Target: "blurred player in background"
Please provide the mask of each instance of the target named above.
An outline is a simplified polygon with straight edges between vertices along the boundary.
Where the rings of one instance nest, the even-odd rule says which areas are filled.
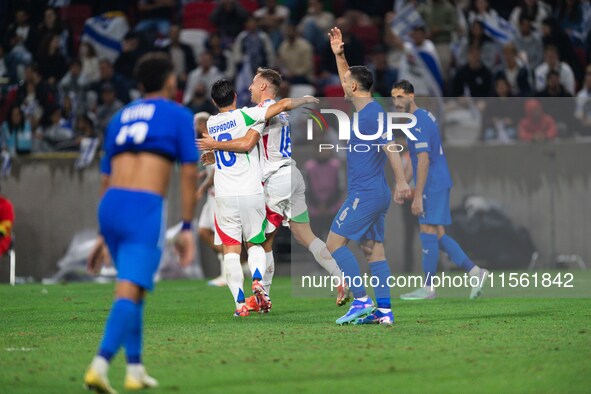
[[[437,271],[440,249],[447,254],[454,263],[468,272],[470,276],[479,276],[478,285],[471,288],[470,299],[481,296],[483,286],[488,277],[488,270],[480,268],[473,263],[454,239],[445,234],[445,226],[451,224],[450,201],[450,193],[452,182],[447,163],[443,150],[438,126],[435,118],[430,112],[418,107],[414,101],[414,87],[410,82],[403,80],[393,85],[391,93],[396,111],[415,114],[417,121],[416,125],[411,131],[418,141],[407,140],[413,171],[415,187],[415,192],[411,207],[412,213],[419,217],[420,231],[420,238],[422,246],[422,264],[425,277],[424,286],[400,297],[406,300],[435,299],[435,290],[431,287],[432,277]]]
[[[264,184],[267,224],[265,241],[262,245],[265,251],[267,266],[261,282],[268,294],[269,293],[274,273],[273,241],[284,219],[288,220],[291,231],[296,241],[308,249],[320,265],[330,274],[340,278],[341,272],[325,245],[312,231],[305,199],[305,182],[291,155],[290,125],[287,113],[281,113],[266,122],[262,133],[263,149],[263,168],[262,177]],[[273,105],[282,80],[281,75],[275,70],[263,68],[259,68],[249,89],[251,93],[252,102],[263,108]],[[346,304],[348,295],[344,285],[339,285],[336,304],[340,306]],[[255,297],[250,297],[245,301],[250,310],[259,311]],[[216,148],[220,145],[210,138],[206,143],[208,148]]]
[[[11,246],[12,240],[12,230],[15,218],[13,205],[9,199],[5,196],[0,194],[0,256],[2,256],[8,252]]]
[[[242,249],[242,241],[246,242],[248,257],[248,265],[252,274],[252,290],[262,311],[271,309],[271,301],[262,283],[263,275],[267,269],[265,252],[261,245],[265,240],[266,217],[262,178],[260,139],[266,121],[284,111],[293,109],[308,103],[317,102],[315,98],[284,99],[268,107],[261,106],[236,110],[236,93],[231,81],[219,80],[212,86],[211,97],[221,113],[210,118],[207,123],[208,136],[197,141],[199,149],[212,149],[211,142],[218,144],[215,151],[215,211],[216,243],[223,245],[225,276],[236,304],[235,316],[248,316],[250,312],[247,306],[243,289],[244,277],[240,263],[240,253]]]
[[[223,257],[221,245],[215,245],[214,239],[215,237],[214,211],[215,203],[215,190],[213,185],[215,166],[205,166],[206,170],[202,173],[204,177],[197,191],[196,197],[198,201],[206,195],[206,200],[203,206],[199,217],[198,226],[198,233],[201,240],[214,251],[220,262],[220,276],[208,281],[208,285],[212,286],[223,287],[227,285],[224,270]],[[198,138],[202,138],[207,132],[207,121],[211,115],[207,112],[199,112],[194,117],[194,123]]]
[[[154,288],[153,279],[161,259],[166,228],[166,207],[165,198],[174,162],[179,161],[182,204],[182,230],[179,236],[180,263],[185,266],[191,264],[195,253],[194,236],[191,224],[194,217],[197,151],[194,144],[195,137],[191,113],[171,100],[178,88],[172,63],[166,55],[150,53],[141,58],[135,70],[136,76],[145,93],[144,98],[129,104],[113,116],[106,133],[104,145],[105,154],[101,162],[101,171],[103,175],[103,195],[98,211],[100,234],[97,244],[89,260],[89,271],[96,272],[100,269],[107,245],[117,269],[116,295],[99,349],[84,377],[85,388],[103,393],[115,393],[108,380],[108,367],[121,346],[126,347],[127,371],[124,386],[126,390],[136,390],[157,386],[157,381],[146,373],[142,360],[143,310],[145,294]]]
[[[333,222],[327,241],[327,247],[346,277],[351,279],[349,285],[355,298],[349,311],[335,322],[339,324],[393,324],[394,318],[391,308],[390,289],[387,285],[390,269],[386,260],[384,246],[385,218],[392,196],[385,177],[384,168],[386,161],[390,162],[396,178],[394,201],[401,204],[408,195],[410,190],[406,181],[400,156],[395,149],[389,149],[392,141],[388,141],[383,135],[372,141],[362,140],[353,132],[348,143],[347,158],[348,195]],[[380,112],[385,123],[386,115],[379,103],[372,99],[371,92],[373,77],[370,71],[364,66],[349,66],[345,57],[342,34],[339,28],[332,28],[329,34],[331,48],[335,56],[339,75],[346,99],[352,102],[358,115],[358,129],[361,134],[374,136],[379,128],[379,118]],[[378,308],[368,296],[361,280],[361,274],[358,261],[347,245],[350,239],[360,242],[362,249],[369,264],[372,276],[380,280],[374,290]],[[374,148],[370,151],[356,150],[355,145],[364,145],[369,142],[381,146],[380,150]]]

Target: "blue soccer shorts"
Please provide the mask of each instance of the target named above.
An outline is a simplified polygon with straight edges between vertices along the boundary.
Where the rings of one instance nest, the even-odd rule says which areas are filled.
[[[438,191],[423,192],[423,208],[424,214],[419,217],[419,224],[440,225],[446,226],[452,224],[450,209],[450,189],[446,189]]]
[[[382,243],[384,242],[385,224],[385,219],[391,200],[391,195],[377,196],[366,196],[359,194],[355,194],[347,197],[332,223],[331,227],[331,231],[350,240],[358,241],[373,240]]]
[[[113,188],[106,192],[99,205],[98,214],[101,234],[104,238],[117,270],[117,279],[129,281],[147,290],[152,290],[154,286],[154,278],[159,266],[164,246],[166,226],[165,202],[163,197],[154,193]]]

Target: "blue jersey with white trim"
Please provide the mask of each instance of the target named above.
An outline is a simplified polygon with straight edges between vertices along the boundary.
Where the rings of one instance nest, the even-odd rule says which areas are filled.
[[[417,125],[409,131],[418,139],[415,142],[407,138],[407,142],[412,164],[414,181],[416,185],[418,158],[417,154],[423,152],[427,152],[429,157],[429,169],[424,191],[438,191],[448,189],[453,185],[449,171],[445,155],[442,147],[439,129],[434,116],[429,111],[419,108],[414,113],[417,119]]]
[[[139,99],[127,105],[115,114],[107,127],[104,144],[104,155],[101,161],[101,172],[107,175],[111,174],[111,159],[117,154],[127,152],[145,152],[154,153],[173,161],[177,161],[183,164],[196,162],[198,158],[198,152],[195,143],[195,134],[193,126],[192,114],[189,110],[172,101],[162,98]]]
[[[384,166],[387,160],[387,156],[383,151],[382,147],[378,150],[376,145],[382,146],[388,142],[386,138],[380,137],[374,140],[367,141],[363,140],[356,136],[352,129],[348,147],[347,156],[348,186],[348,191],[349,195],[356,193],[370,194],[377,197],[387,195],[391,192],[390,191],[385,177]],[[380,104],[375,101],[371,101],[363,108],[358,113],[358,129],[361,135],[375,135],[379,128],[379,114],[382,113],[382,130],[384,131],[386,115]]]

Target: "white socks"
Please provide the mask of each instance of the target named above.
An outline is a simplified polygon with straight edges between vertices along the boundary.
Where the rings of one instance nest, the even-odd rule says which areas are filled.
[[[91,368],[99,374],[105,376],[107,375],[109,367],[109,363],[106,359],[101,356],[96,355],[93,359],[91,363]]]
[[[318,238],[315,238],[309,245],[308,249],[313,255],[316,261],[330,274],[337,277],[342,277],[341,272],[336,262],[332,257],[326,247],[326,244]]]
[[[225,278],[229,288],[236,303],[238,309],[243,302],[241,303],[238,302],[239,297],[244,299],[244,290],[243,292],[244,277],[242,269],[240,262],[240,255],[236,253],[229,253],[224,255],[224,268]]]
[[[475,265],[472,269],[468,272],[470,276],[475,276],[479,275],[480,271],[480,269],[479,267]]]
[[[248,254],[248,266],[254,278],[257,269],[262,279],[264,274],[267,268],[267,263],[265,253],[263,248],[259,245],[254,245],[249,248],[247,252]]]
[[[266,259],[266,269],[263,274],[263,278],[261,282],[264,288],[268,296],[270,292],[270,287],[272,283],[272,280],[275,270],[274,256],[272,251],[265,253]]]

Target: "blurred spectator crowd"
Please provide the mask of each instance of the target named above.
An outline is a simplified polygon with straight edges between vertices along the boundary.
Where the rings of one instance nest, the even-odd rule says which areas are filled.
[[[0,145],[12,155],[61,151],[79,151],[92,158],[111,116],[128,102],[142,95],[132,76],[136,61],[148,51],[165,51],[171,56],[179,82],[177,100],[195,112],[216,112],[208,93],[215,80],[228,77],[236,82],[240,105],[248,105],[253,71],[262,66],[278,69],[285,78],[279,96],[310,94],[329,97],[343,97],[335,62],[326,36],[329,29],[336,25],[343,31],[346,57],[351,65],[366,64],[374,74],[374,95],[388,97],[394,81],[404,78],[413,81],[418,96],[443,97],[440,111],[448,142],[454,137],[454,123],[468,124],[477,112],[478,125],[468,129],[472,137],[463,138],[471,143],[545,140],[591,135],[591,7],[587,0],[494,0],[346,0],[102,0],[3,0],[0,4]]]

